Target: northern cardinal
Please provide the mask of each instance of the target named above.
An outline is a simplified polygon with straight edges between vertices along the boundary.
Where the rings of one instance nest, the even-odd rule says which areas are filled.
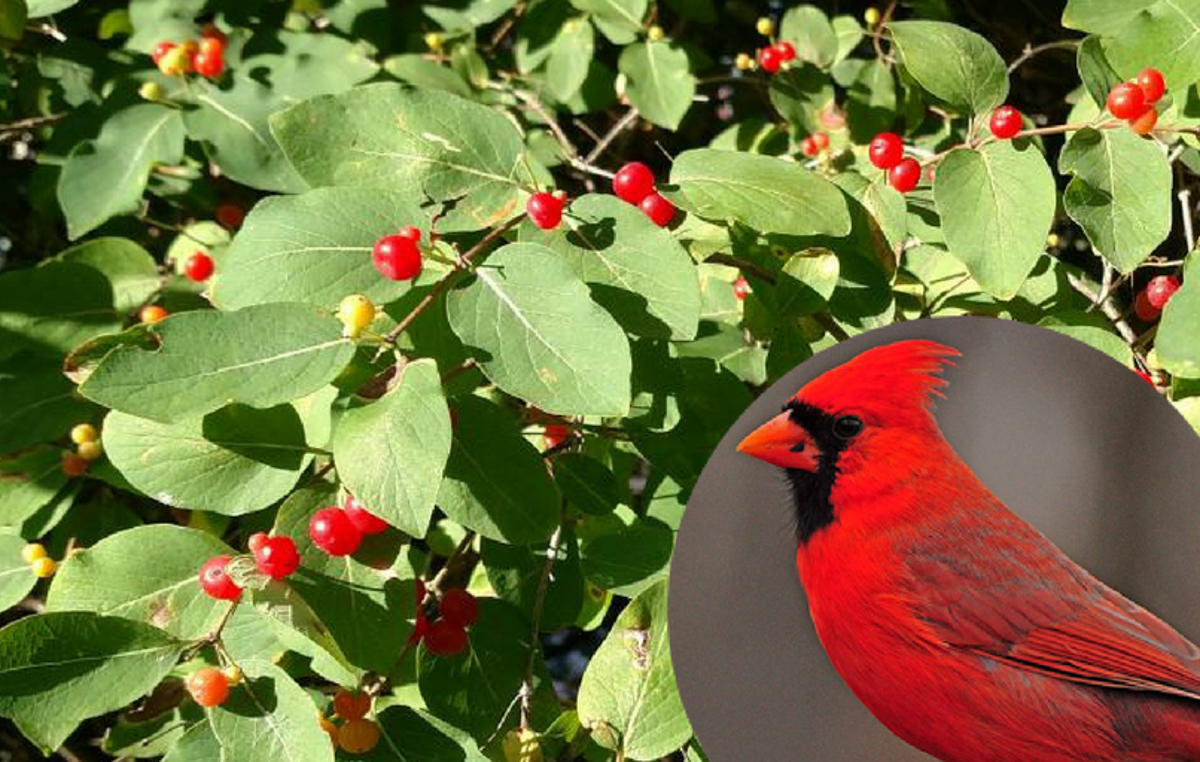
[[[1200,762],[1200,650],[1164,622],[1091,576],[1001,502],[951,449],[931,412],[931,398],[947,384],[938,374],[958,351],[930,341],[904,341],[872,349],[807,383],[776,416],[745,438],[737,450],[783,468],[793,488],[798,524],[798,568],[817,633],[834,667],[867,708],[899,738],[945,762]]]

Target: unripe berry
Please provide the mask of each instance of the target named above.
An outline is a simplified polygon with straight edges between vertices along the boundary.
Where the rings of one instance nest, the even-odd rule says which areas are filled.
[[[269,538],[268,534],[262,531],[251,534],[247,541],[247,547],[253,554],[257,554],[262,547],[264,546]]]
[[[539,228],[545,230],[554,229],[560,224],[564,206],[563,201],[550,193],[540,192],[532,195],[527,201],[526,210],[531,221]]]
[[[661,26],[657,25],[652,25],[647,31],[647,37],[649,41],[654,42],[660,41],[665,38],[665,33]]]
[[[198,670],[190,676],[186,682],[187,690],[197,704],[203,707],[209,708],[221,705],[229,696],[229,686],[228,679],[220,669],[213,667],[205,667]]]
[[[433,654],[440,656],[452,656],[462,653],[468,646],[468,637],[464,628],[444,619],[440,619],[428,625],[424,638],[425,647]]]
[[[916,187],[920,178],[921,170],[919,163],[913,158],[905,158],[889,171],[889,184],[900,193],[907,193]]]
[[[150,55],[154,63],[158,65],[161,60],[168,52],[176,47],[175,43],[167,41],[164,41],[157,44],[153,49]]]
[[[1142,90],[1145,102],[1149,104],[1154,104],[1165,94],[1166,86],[1162,73],[1154,67],[1147,67],[1132,81]]]
[[[414,279],[421,272],[422,266],[421,252],[417,243],[420,234],[415,238],[411,236],[412,227],[407,227],[401,233],[382,237],[374,245],[372,255],[374,266],[386,278],[397,281]]]
[[[157,62],[158,69],[166,76],[179,76],[188,73],[191,69],[191,57],[188,51],[182,46],[173,46],[162,55]]]
[[[748,71],[754,69],[754,58],[745,52],[737,53],[735,60],[735,67],[741,71]]]
[[[348,691],[344,689],[338,689],[333,700],[333,706],[336,713],[341,719],[349,721],[362,719],[370,711],[372,700],[369,694],[359,691]]]
[[[229,685],[234,686],[241,684],[244,678],[242,670],[237,665],[231,665],[222,669],[222,673],[226,678]]]
[[[90,461],[98,460],[103,454],[103,449],[102,444],[98,441],[81,442],[77,447],[77,454],[85,460]]]
[[[1146,298],[1150,305],[1160,310],[1164,308],[1181,286],[1179,278],[1173,275],[1161,275],[1152,278],[1145,288]]]
[[[98,437],[98,433],[94,426],[88,423],[80,423],[73,427],[70,432],[70,438],[72,442],[78,445],[83,443],[96,441]]]
[[[1145,96],[1141,88],[1132,83],[1125,82],[1114,86],[1107,97],[1107,107],[1111,114],[1120,119],[1133,119],[1142,115],[1146,107]]]
[[[997,139],[1010,139],[1019,133],[1023,125],[1021,112],[1012,106],[1004,105],[994,111],[990,119],[990,130]]]
[[[36,577],[44,579],[50,577],[56,572],[57,564],[54,560],[48,557],[44,557],[34,561],[30,565],[31,570]]]
[[[300,558],[295,543],[289,536],[276,536],[267,538],[254,553],[257,568],[264,574],[276,580],[288,577],[298,569],[300,564]]]
[[[670,201],[656,192],[653,192],[642,199],[639,205],[643,212],[659,227],[666,227],[675,216],[677,209]]]
[[[424,35],[424,42],[429,49],[433,51],[440,51],[443,46],[444,38],[442,34],[435,32],[429,32]]]
[[[863,16],[865,24],[869,28],[876,26],[881,21],[881,14],[877,7],[868,7]]]
[[[158,305],[147,305],[140,310],[139,315],[139,320],[143,323],[151,325],[159,322],[169,315],[168,311],[164,308]]]
[[[355,755],[364,754],[372,750],[378,743],[381,734],[378,726],[375,722],[365,719],[358,719],[346,722],[338,729],[337,740],[338,746],[345,752]]]
[[[376,309],[374,305],[366,296],[359,294],[353,294],[345,297],[340,303],[337,316],[345,328],[344,334],[349,337],[356,337],[368,326],[373,322],[376,316]]]
[[[236,600],[241,596],[242,590],[227,573],[227,566],[230,560],[229,555],[219,555],[207,561],[201,568],[198,575],[201,588],[212,598],[220,600]]]
[[[613,181],[613,191],[616,196],[631,204],[638,204],[655,189],[655,179],[651,169],[641,162],[628,162],[615,175]]]
[[[157,82],[151,81],[146,81],[140,86],[138,92],[140,97],[148,101],[155,102],[162,100],[164,96],[164,92],[161,86]]]
[[[503,753],[505,762],[543,762],[543,754],[537,733],[526,727],[525,729],[513,729],[506,734],[503,743]]]
[[[21,553],[22,560],[27,564],[31,564],[47,556],[46,551],[43,545],[39,543],[31,543],[24,546]]]
[[[456,588],[447,591],[443,596],[439,604],[439,609],[442,619],[446,621],[464,628],[470,627],[476,621],[478,614],[478,603],[474,596],[465,590]]]
[[[902,139],[894,133],[885,132],[875,136],[869,145],[868,153],[870,162],[879,169],[889,170],[896,166],[903,158],[904,147]]]
[[[206,281],[213,274],[215,267],[213,259],[206,253],[202,251],[196,251],[187,259],[184,265],[184,274],[188,279],[198,283]]]
[[[772,19],[768,17],[760,17],[756,22],[756,30],[760,35],[769,37],[775,33],[775,25]]]
[[[362,534],[340,507],[332,506],[316,511],[311,518],[309,528],[310,537],[318,547],[333,556],[345,556],[354,553],[358,548],[362,539]]]
[[[389,526],[386,522],[368,511],[353,495],[348,495],[343,504],[343,509],[347,516],[359,531],[364,535],[369,535],[381,533],[387,530]]]

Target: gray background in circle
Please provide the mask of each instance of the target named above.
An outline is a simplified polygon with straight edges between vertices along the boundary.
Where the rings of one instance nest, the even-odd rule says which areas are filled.
[[[1098,578],[1155,612],[1195,642],[1200,639],[1200,440],[1172,406],[1130,370],[1085,345],[1046,329],[986,317],[911,321],[868,332],[824,351],[792,371],[760,397],[728,432],[702,472],[684,515],[671,567],[669,613],[672,656],[681,695],[696,734],[712,762],[843,762],[847,760],[902,762],[931,759],[896,739],[861,706],[828,662],[812,628],[794,564],[796,549],[787,488],[780,469],[735,452],[737,442],[778,410],[805,382],[871,347],[909,338],[928,338],[956,347],[964,354],[945,374],[950,384],[935,413],[948,440],[976,473],[1008,506],[1039,529]]]

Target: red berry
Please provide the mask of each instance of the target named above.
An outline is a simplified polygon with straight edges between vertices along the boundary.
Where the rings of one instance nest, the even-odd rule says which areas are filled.
[[[295,543],[290,537],[284,536],[269,537],[254,554],[257,566],[260,571],[273,579],[282,579],[294,573],[300,565],[300,558]]]
[[[875,166],[881,169],[889,170],[899,164],[903,157],[904,148],[902,139],[897,134],[884,132],[874,137],[869,145],[869,160]]]
[[[362,719],[371,709],[371,698],[369,694],[358,691],[347,691],[343,689],[338,689],[333,700],[333,706],[336,714],[341,718],[349,721]]]
[[[616,196],[631,204],[638,204],[655,189],[655,179],[653,173],[645,164],[638,162],[628,162],[615,175],[613,181],[613,191]]]
[[[382,237],[374,245],[372,255],[375,267],[386,278],[397,281],[414,279],[421,272],[422,266],[421,253],[415,239],[405,234],[406,229],[400,233]]]
[[[256,555],[265,544],[268,539],[268,534],[265,532],[255,532],[247,539],[247,548]]]
[[[1146,135],[1153,131],[1156,125],[1158,118],[1158,114],[1156,110],[1153,106],[1148,106],[1144,112],[1134,119],[1128,120],[1129,127],[1135,134],[1142,135]]]
[[[157,65],[162,57],[166,55],[165,54],[177,46],[174,42],[165,41],[157,44],[153,49],[151,53],[152,61]]]
[[[783,40],[779,40],[774,47],[776,51],[782,60],[782,61],[787,62],[794,60],[796,57],[796,51],[793,45],[789,42]]]
[[[921,175],[921,169],[919,164],[914,158],[905,158],[889,171],[889,182],[892,187],[901,193],[907,193],[916,187]]]
[[[196,73],[207,78],[217,78],[224,70],[224,62],[223,57],[219,54],[212,54],[201,51],[194,56],[192,60],[192,67]]]
[[[676,208],[671,202],[656,192],[646,195],[639,205],[643,212],[659,227],[666,227],[676,215]]]
[[[1147,322],[1153,322],[1161,315],[1161,309],[1153,305],[1150,301],[1147,293],[1144,289],[1136,295],[1134,303],[1134,309],[1135,313],[1140,320]]]
[[[531,221],[540,229],[547,230],[556,228],[561,221],[565,201],[550,193],[540,192],[532,195],[527,202],[526,210]]]
[[[1166,86],[1162,73],[1154,67],[1147,67],[1133,81],[1142,91],[1145,103],[1154,104],[1165,94]]]
[[[358,530],[364,535],[378,534],[387,530],[389,526],[386,522],[366,510],[364,506],[353,496],[348,495],[343,505],[343,510]]]
[[[751,289],[748,283],[744,277],[740,276],[734,281],[732,287],[734,295],[738,300],[744,300],[749,293],[751,293]]]
[[[1173,275],[1161,275],[1152,278],[1145,288],[1146,298],[1150,305],[1160,310],[1164,308],[1172,297],[1181,287],[1181,283],[1178,277]]]
[[[61,459],[61,469],[63,474],[69,477],[78,477],[83,475],[89,469],[90,461],[74,453],[64,452]]]
[[[222,58],[226,47],[224,36],[219,37],[211,35],[204,35],[199,43],[198,52],[207,55]]]
[[[429,624],[424,636],[425,646],[432,653],[439,656],[452,656],[460,653],[468,647],[468,637],[464,628],[445,619],[440,619]]]
[[[206,594],[215,599],[222,600],[237,600],[243,591],[227,574],[227,566],[230,560],[229,555],[220,555],[212,558],[203,565],[199,572],[199,584]]]
[[[1143,114],[1146,105],[1144,93],[1140,87],[1132,83],[1126,82],[1114,86],[1107,97],[1107,107],[1111,114],[1120,119],[1134,119]]]
[[[206,281],[214,273],[214,263],[212,258],[207,254],[201,251],[195,251],[186,261],[184,267],[184,272],[187,278],[197,283]]]
[[[401,230],[397,235],[411,240],[415,242],[419,241],[422,235],[421,231],[418,227],[409,225],[401,229]]]
[[[1134,369],[1136,374],[1152,386],[1157,387],[1157,385],[1154,380],[1152,376],[1147,372],[1143,370],[1139,369]]]
[[[316,545],[331,556],[345,556],[354,553],[358,548],[362,539],[362,534],[342,509],[332,506],[316,511],[311,518],[309,528],[310,536]]]
[[[571,435],[571,428],[563,424],[549,424],[544,428],[543,437],[544,445],[547,450],[555,448]]]
[[[229,684],[228,679],[222,670],[214,667],[205,667],[198,670],[187,679],[186,686],[188,691],[197,704],[205,708],[218,706],[226,700],[229,694]]]
[[[218,40],[222,43],[227,42],[227,35],[222,31],[213,23],[208,23],[203,26],[201,30],[202,41],[200,45],[203,45],[203,40],[212,39]]]
[[[781,51],[777,47],[771,46],[760,50],[758,55],[760,67],[769,73],[774,73],[779,70],[784,59]]]
[[[439,610],[443,620],[464,628],[471,626],[476,621],[478,614],[478,603],[474,596],[465,590],[461,589],[451,589],[444,594],[439,605]]]
[[[1022,113],[1017,109],[1008,105],[1004,105],[994,111],[990,120],[990,130],[997,139],[1010,139],[1021,131],[1023,124]]]
[[[801,144],[802,153],[806,156],[810,157],[814,157],[819,154],[821,149],[818,146],[816,141],[812,135],[804,138]]]
[[[416,611],[414,628],[408,640],[409,644],[415,645],[420,642],[427,633],[428,629],[428,621],[423,609],[419,605]]]
[[[215,217],[218,223],[227,229],[232,230],[239,228],[244,220],[245,213],[241,206],[231,203],[225,203],[218,206],[215,212]]]
[[[828,134],[824,132],[817,132],[811,136],[819,150],[824,150],[828,148],[830,143],[830,139]]]

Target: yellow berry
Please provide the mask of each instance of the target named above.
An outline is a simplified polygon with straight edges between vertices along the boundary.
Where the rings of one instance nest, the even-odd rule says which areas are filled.
[[[84,442],[78,445],[77,450],[77,455],[87,461],[93,461],[99,459],[103,454],[103,449],[102,444],[98,441],[93,441],[89,442]]]
[[[52,559],[48,557],[44,557],[36,560],[29,566],[37,578],[47,578],[53,575],[57,568],[57,563]]]
[[[738,54],[735,60],[735,65],[738,70],[745,71],[752,70],[755,64],[753,57],[748,54],[743,52]]]
[[[22,560],[27,564],[32,564],[41,559],[46,557],[46,551],[43,545],[39,543],[30,543],[23,548],[21,554]]]
[[[366,297],[360,294],[353,294],[344,298],[339,306],[338,317],[345,327],[345,335],[352,337],[356,336],[366,327],[372,323],[376,315],[376,309],[373,303]]]
[[[171,76],[177,76],[188,73],[191,68],[191,58],[188,51],[181,45],[173,48],[165,53],[158,61],[158,68],[164,75]]]
[[[243,674],[241,669],[234,664],[223,669],[222,672],[230,686],[235,686],[241,683],[243,679]]]
[[[80,423],[73,427],[70,432],[70,438],[76,445],[96,441],[98,435],[95,427],[87,423]]]
[[[543,756],[537,733],[527,728],[519,730],[515,729],[506,734],[503,743],[503,751],[505,762],[543,762]]]
[[[162,100],[164,96],[164,92],[161,86],[157,82],[151,81],[143,83],[139,88],[139,94],[143,99],[154,102]]]
[[[437,32],[429,32],[424,35],[424,42],[429,49],[436,52],[441,50],[444,42],[444,38],[442,34]]]
[[[1051,233],[1047,235],[1046,244],[1047,248],[1055,248],[1059,245],[1060,241],[1059,236],[1055,233]]]
[[[760,17],[756,23],[756,29],[759,34],[768,37],[774,34],[775,30],[775,25],[771,18],[765,17]]]
[[[652,25],[647,32],[648,39],[653,42],[661,41],[665,37],[665,33],[661,26],[657,25]]]
[[[875,26],[879,23],[881,16],[880,11],[875,7],[869,7],[864,14],[864,21],[869,28]]]

